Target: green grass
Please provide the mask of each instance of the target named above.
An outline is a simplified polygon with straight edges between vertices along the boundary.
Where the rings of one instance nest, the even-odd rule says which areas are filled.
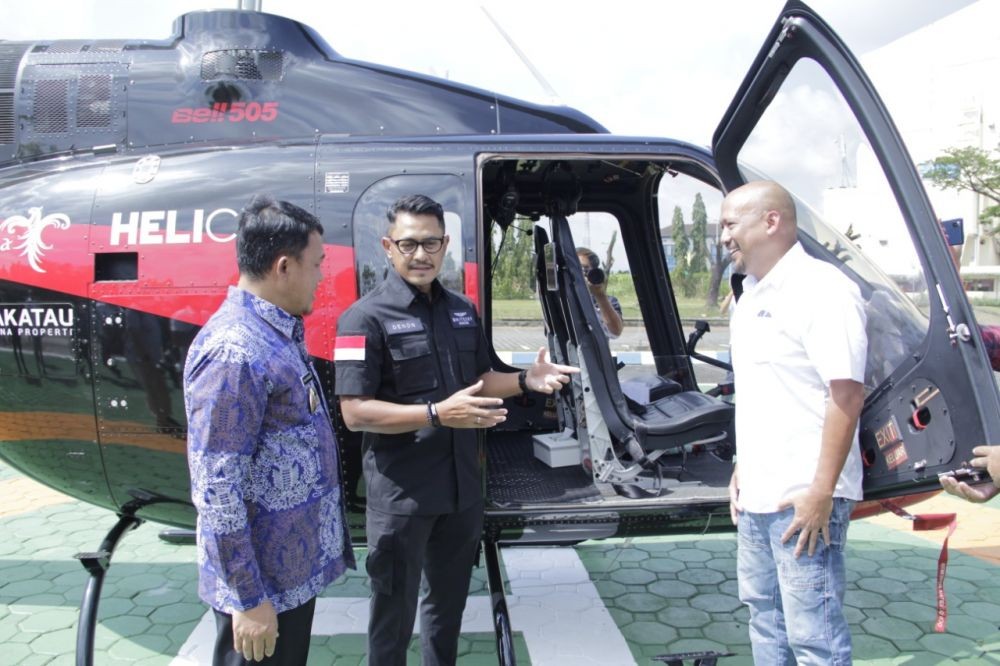
[[[537,299],[519,299],[515,300],[493,300],[493,320],[541,320],[541,308]],[[680,298],[677,303],[682,319],[715,318],[726,317],[718,309],[705,306],[703,297],[696,297],[688,299]],[[621,296],[615,294],[619,299],[622,306],[623,314],[626,319],[640,319],[641,315],[635,294]]]

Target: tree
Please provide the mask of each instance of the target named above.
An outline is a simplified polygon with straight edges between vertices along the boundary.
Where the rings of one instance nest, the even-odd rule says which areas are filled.
[[[532,239],[527,230],[531,228],[531,221],[519,218],[518,221],[525,223],[524,230],[515,223],[511,225],[502,234],[492,234],[491,239],[492,249],[496,258],[492,278],[493,297],[499,299],[517,299],[530,298],[534,291],[534,272],[532,268],[531,256],[533,248]],[[496,253],[499,246],[499,257]]]
[[[673,214],[671,229],[671,235],[673,242],[673,252],[675,260],[675,265],[673,271],[675,277],[679,277],[683,279],[687,273],[687,259],[689,248],[689,244],[682,211],[679,206],[675,206]]]
[[[707,228],[707,214],[703,199],[700,193],[696,193],[692,209],[691,252],[689,266],[689,271],[692,275],[705,272],[709,264],[706,244]]]
[[[722,243],[720,234],[714,243],[711,271],[708,292],[706,298],[706,305],[712,307],[717,307],[723,274],[731,262],[731,256]]]
[[[945,154],[924,165],[924,177],[940,188],[969,191],[979,194],[994,203],[981,210],[980,220],[985,234],[995,236],[1000,232],[997,221],[1000,216],[1000,160],[995,157],[997,151],[990,152],[976,147],[956,148],[945,149]]]
[[[605,272],[608,277],[610,277],[612,267],[614,263],[613,250],[616,243],[618,230],[614,229],[607,249],[604,265],[605,267]]]

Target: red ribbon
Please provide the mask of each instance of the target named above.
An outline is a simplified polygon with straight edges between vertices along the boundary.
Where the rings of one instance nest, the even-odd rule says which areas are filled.
[[[955,513],[943,514],[922,514],[914,516],[889,500],[884,500],[880,502],[883,507],[896,515],[912,522],[914,531],[927,531],[948,528],[948,532],[944,540],[938,560],[936,587],[937,604],[936,613],[935,632],[942,633],[946,631],[947,615],[947,602],[944,590],[944,582],[948,560],[948,540],[957,527],[957,518]]]

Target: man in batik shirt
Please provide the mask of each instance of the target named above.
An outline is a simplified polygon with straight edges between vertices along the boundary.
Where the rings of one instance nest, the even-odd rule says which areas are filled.
[[[236,241],[240,280],[192,343],[186,363],[184,383],[188,428],[188,455],[194,503],[198,511],[199,596],[215,610],[218,631],[213,664],[233,665],[259,661],[274,664],[306,664],[316,595],[354,563],[343,504],[336,440],[319,380],[305,347],[302,317],[311,311],[323,260],[322,226],[314,216],[293,204],[257,196],[241,214]]]

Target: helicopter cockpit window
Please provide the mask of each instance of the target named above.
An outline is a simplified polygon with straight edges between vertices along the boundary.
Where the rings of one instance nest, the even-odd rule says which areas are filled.
[[[650,374],[653,363],[648,337],[640,310],[618,219],[607,212],[579,212],[567,217],[587,281],[596,287],[591,293],[604,291],[614,313],[609,319],[604,318],[595,294],[595,307],[604,322],[610,320],[613,325],[604,324],[611,352],[622,366],[618,376],[623,381],[635,375]],[[548,216],[541,215],[538,221],[518,216],[504,232],[494,224],[492,236],[492,253],[495,258],[492,279],[492,312],[494,343],[501,359],[514,366],[528,366],[533,361],[539,347],[547,344],[542,307],[536,287],[533,226],[537,224],[548,235],[552,229]],[[553,291],[563,290],[556,275],[552,244],[545,246],[546,287]]]
[[[695,321],[706,320],[712,328],[696,345],[697,352],[729,363],[729,335],[728,324],[731,301],[729,252],[722,246],[718,221],[723,195],[718,188],[682,173],[660,179],[657,194],[662,248],[675,299],[686,338],[692,331]],[[703,389],[709,389],[727,380],[727,370],[693,358],[692,365],[697,383]]]
[[[928,331],[928,289],[917,250],[881,166],[851,110],[825,71],[812,60],[802,59],[795,65],[739,154],[741,166],[746,180],[772,179],[784,185],[795,197],[801,241],[807,252],[835,265],[858,284],[867,307],[869,347],[865,383],[870,392],[919,348]]]
[[[440,203],[444,207],[446,233],[450,238],[443,266],[439,278],[444,286],[460,293],[464,291],[463,239],[460,212],[463,208],[463,187],[460,179],[450,175],[411,175],[386,178],[372,185],[360,198],[354,212],[353,234],[359,297],[365,295],[384,280],[392,268],[381,245],[381,238],[385,235],[388,223],[386,213],[390,205],[403,196],[422,193]]]

